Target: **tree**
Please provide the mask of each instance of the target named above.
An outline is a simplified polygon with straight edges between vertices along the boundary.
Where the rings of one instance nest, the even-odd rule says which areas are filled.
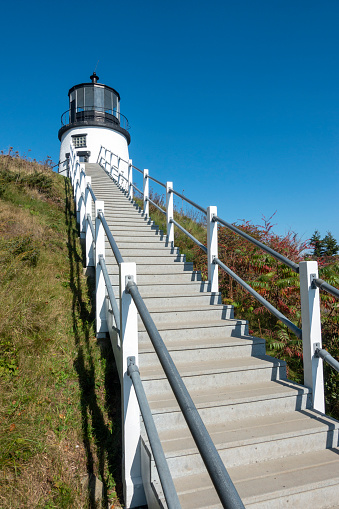
[[[339,249],[339,245],[337,243],[335,239],[332,235],[328,230],[327,234],[322,241],[322,255],[327,256],[332,256],[337,254]]]
[[[328,231],[326,236],[322,240],[318,230],[316,230],[310,240],[310,245],[313,249],[313,256],[317,257],[326,256],[331,256],[336,255],[339,250],[339,246],[336,241],[332,234]]]
[[[317,230],[316,229],[313,235],[310,240],[310,247],[314,248],[313,249],[313,255],[317,257],[323,256],[322,255],[322,242],[320,234],[321,233]]]

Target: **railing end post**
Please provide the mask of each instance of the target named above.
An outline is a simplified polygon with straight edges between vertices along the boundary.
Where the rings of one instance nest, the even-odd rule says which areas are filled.
[[[219,291],[218,278],[218,265],[214,261],[214,259],[218,258],[218,223],[214,219],[217,215],[217,206],[208,206],[207,209],[207,245],[208,279],[210,282],[211,287],[210,291],[216,293]]]
[[[122,372],[123,374],[121,388],[122,392],[123,426],[123,448],[124,452],[122,465],[125,502],[128,508],[132,499],[139,505],[145,504],[145,496],[143,490],[141,478],[140,423],[140,411],[136,395],[130,375],[131,371],[135,369],[130,361],[134,358],[134,365],[138,365],[138,320],[137,309],[131,296],[127,291],[126,285],[131,283],[132,278],[136,282],[136,264],[133,262],[121,262],[119,266],[120,322],[121,351],[122,355]]]
[[[143,172],[143,184],[144,204],[144,213],[145,217],[148,217],[149,215],[149,200],[148,202],[149,196],[149,178],[148,180],[149,171],[148,169],[144,169]]]
[[[171,221],[173,218],[173,213],[174,208],[173,203],[173,194],[171,191],[173,188],[173,182],[166,182],[166,212],[167,234],[168,244],[174,246],[174,225]]]
[[[300,287],[302,326],[303,355],[304,373],[304,384],[312,389],[313,408],[323,413],[325,412],[324,390],[323,367],[323,362],[321,358],[316,355],[316,348],[321,349],[322,342],[321,339],[321,326],[320,305],[319,290],[312,281],[318,277],[318,263],[315,261],[304,261],[299,263]]]

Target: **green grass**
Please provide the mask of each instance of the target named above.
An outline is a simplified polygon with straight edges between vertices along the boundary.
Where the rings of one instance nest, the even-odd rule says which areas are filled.
[[[97,507],[82,487],[82,481],[85,476],[93,473],[103,481],[105,493],[104,507],[111,500],[115,507],[120,507],[121,493],[121,462],[120,393],[117,374],[109,341],[98,344],[94,334],[91,280],[83,275],[82,255],[74,213],[72,193],[69,181],[54,173],[47,167],[15,157],[1,155],[0,160],[0,301],[1,309],[0,334],[0,506],[6,508],[64,508]]]

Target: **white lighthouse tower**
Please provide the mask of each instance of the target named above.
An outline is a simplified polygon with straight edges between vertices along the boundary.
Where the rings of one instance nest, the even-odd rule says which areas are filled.
[[[68,92],[69,100],[69,108],[61,117],[61,127],[58,133],[58,137],[61,142],[59,162],[59,173],[68,176],[68,161],[70,153],[70,146],[73,146],[81,162],[97,163],[101,145],[126,162],[129,160],[128,146],[130,142],[129,126],[127,118],[120,113],[120,96],[118,92],[109,86],[98,83],[99,77],[93,72],[90,83],[85,83],[73,86]]]

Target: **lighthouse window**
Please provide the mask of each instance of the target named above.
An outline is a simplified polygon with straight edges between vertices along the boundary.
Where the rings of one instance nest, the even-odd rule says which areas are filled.
[[[73,135],[72,138],[73,146],[76,148],[86,147],[86,135]]]

